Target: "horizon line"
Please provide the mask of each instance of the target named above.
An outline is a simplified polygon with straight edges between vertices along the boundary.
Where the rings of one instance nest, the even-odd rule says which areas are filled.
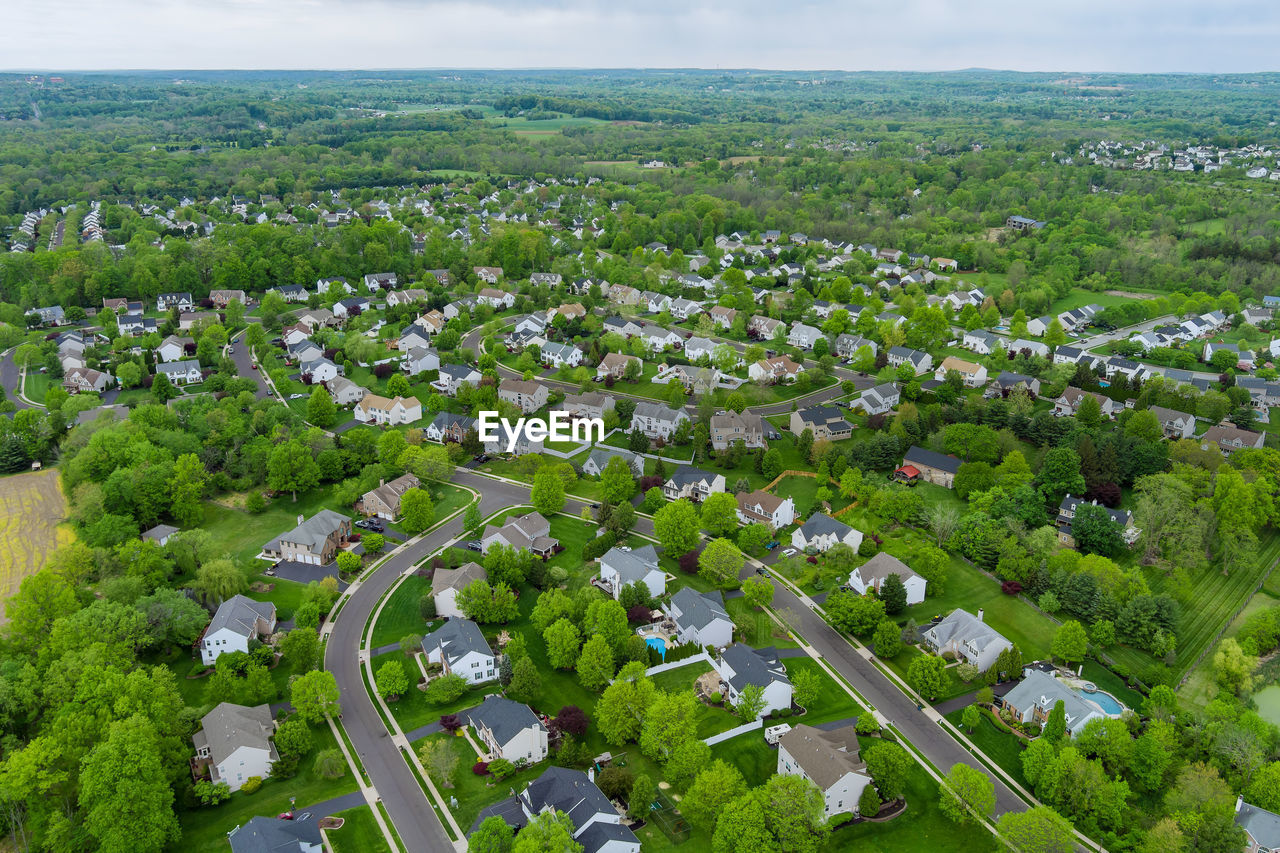
[[[774,68],[745,66],[724,67],[672,66],[455,66],[323,67],[250,67],[246,66],[200,67],[45,67],[0,67],[0,74],[33,74],[46,75],[69,74],[192,73],[373,73],[436,72],[596,72],[607,71],[658,72],[832,74],[874,74],[878,73],[936,75],[971,73],[1029,74],[1069,74],[1131,76],[1214,76],[1218,75],[1249,76],[1280,74],[1280,68],[1248,71],[1174,70],[1119,71],[1109,70],[1055,69],[1022,69],[973,66],[945,69],[875,68],[843,69]]]

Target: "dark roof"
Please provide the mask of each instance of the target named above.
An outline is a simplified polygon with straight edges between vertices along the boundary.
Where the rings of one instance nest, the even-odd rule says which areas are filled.
[[[575,841],[583,847],[583,853],[595,853],[611,842],[621,842],[628,845],[640,843],[630,828],[618,824],[601,821],[597,821],[576,837]]]
[[[693,466],[680,466],[672,473],[670,480],[678,487],[703,483],[708,484],[712,483],[717,475]]]
[[[575,827],[584,826],[597,814],[616,815],[616,811],[608,799],[583,771],[553,766],[529,785],[521,796],[531,812],[536,813],[549,809],[563,812],[569,816]]]
[[[422,642],[423,650],[429,653],[437,648],[442,648],[447,661],[455,661],[473,651],[490,656],[494,654],[478,627],[473,621],[465,619],[449,619],[445,624],[425,637]]]
[[[955,474],[962,462],[957,458],[915,446],[912,446],[907,452],[904,458],[904,464],[911,464],[917,467],[924,466]]]
[[[486,818],[495,816],[499,817],[510,826],[517,831],[527,825],[528,819],[519,798],[515,796],[511,796],[482,809],[468,832],[468,836],[476,831]]]
[[[310,845],[322,845],[318,818],[287,820],[258,816],[252,818],[244,825],[228,834],[232,853],[294,853],[301,850],[304,842]]]
[[[490,695],[478,706],[467,713],[468,721],[473,725],[481,724],[492,732],[499,745],[505,745],[522,732],[530,728],[542,728],[541,722],[528,706],[497,695]]]
[[[699,629],[706,627],[717,618],[732,622],[723,603],[723,599],[719,590],[713,590],[707,593],[700,593],[691,587],[683,587],[671,597],[671,604],[680,610],[682,621]]]
[[[778,657],[776,649],[772,647],[757,650],[741,643],[734,643],[724,650],[721,656],[725,663],[734,670],[734,675],[728,680],[738,692],[751,684],[764,688],[776,681],[789,682],[786,672]]]

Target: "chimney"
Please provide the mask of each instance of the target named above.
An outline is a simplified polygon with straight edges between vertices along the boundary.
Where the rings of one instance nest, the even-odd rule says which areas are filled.
[[[383,487],[385,484],[385,480],[384,478],[380,478],[379,483],[379,488]]]
[[[304,523],[304,515],[300,513],[297,517],[297,525],[300,526]]]
[[[977,619],[980,623],[984,621],[984,609],[979,607],[977,614]]]
[[[1241,796],[1238,796],[1237,801],[1235,807],[1235,813],[1239,813],[1241,810],[1244,803],[1242,794]]]

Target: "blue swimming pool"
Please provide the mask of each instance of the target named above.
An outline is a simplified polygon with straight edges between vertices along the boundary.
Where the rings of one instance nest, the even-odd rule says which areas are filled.
[[[1108,715],[1119,715],[1123,713],[1124,707],[1121,703],[1108,693],[1101,691],[1091,693],[1083,690],[1074,690],[1078,695],[1096,704]]]
[[[666,647],[664,638],[659,637],[650,637],[646,639],[646,644],[651,648],[657,650],[665,659],[665,653]]]

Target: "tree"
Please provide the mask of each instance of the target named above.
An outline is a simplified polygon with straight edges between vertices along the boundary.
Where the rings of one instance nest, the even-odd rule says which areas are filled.
[[[700,513],[702,527],[714,536],[724,537],[729,535],[736,530],[738,525],[737,510],[737,499],[734,495],[727,492],[718,492],[709,495],[703,500]]]
[[[410,488],[401,497],[401,510],[402,516],[401,523],[405,530],[412,534],[421,533],[431,526],[435,515],[435,508],[430,493],[426,490],[418,488]]]
[[[1222,687],[1236,695],[1240,695],[1251,689],[1254,682],[1253,673],[1259,664],[1256,656],[1245,654],[1236,638],[1227,638],[1222,641],[1214,654],[1212,663],[1215,678]]]
[[[386,540],[384,535],[379,533],[366,533],[363,538],[362,543],[365,553],[371,556],[376,556],[384,549]]]
[[[311,750],[314,744],[314,740],[306,723],[300,719],[290,719],[277,725],[274,739],[277,749],[281,756],[297,759]]]
[[[443,705],[454,701],[465,693],[469,686],[467,679],[457,674],[450,674],[446,675],[439,675],[432,679],[423,693],[424,699],[429,705]]]
[[[1050,711],[1043,730],[1043,738],[1050,743],[1059,743],[1066,733],[1065,703],[1059,699]]]
[[[608,684],[615,674],[613,651],[605,638],[599,634],[594,634],[583,646],[577,660],[576,667],[580,682],[589,690],[599,690]]]
[[[666,765],[664,771],[665,779],[678,791],[686,791],[698,774],[712,762],[710,748],[702,740],[690,739],[676,747]]]
[[[218,604],[246,590],[248,585],[244,572],[233,564],[230,560],[225,558],[207,562],[198,569],[192,587],[205,602]]]
[[[1075,416],[1079,423],[1089,429],[1093,429],[1099,426],[1101,422],[1101,404],[1095,396],[1089,394],[1084,396],[1077,408]]]
[[[635,662],[624,666],[613,683],[606,688],[596,706],[597,724],[608,743],[618,745],[639,739],[642,725],[657,694],[652,681],[645,675],[646,663]]]
[[[824,605],[828,618],[833,626],[839,630],[863,637],[870,635],[885,618],[884,602],[870,595],[858,595],[850,591],[841,589],[831,593]]]
[[[1246,799],[1251,804],[1271,812],[1280,812],[1280,762],[1269,762],[1259,769],[1246,791]]]
[[[798,776],[774,775],[763,785],[746,793],[727,804],[717,820],[713,843],[714,853],[758,853],[762,851],[789,851],[793,853],[816,853],[825,844],[830,832],[826,819],[822,792],[811,782]]]
[[[772,447],[764,453],[761,462],[761,473],[768,479],[773,480],[783,472],[783,463],[781,451],[777,447]]]
[[[574,827],[570,818],[562,811],[540,813],[521,830],[512,847],[512,853],[582,853],[584,847],[573,840]]]
[[[510,853],[514,844],[514,830],[502,817],[492,816],[485,819],[476,830],[468,838],[468,853]]]
[[[754,608],[761,608],[767,605],[772,601],[775,590],[774,584],[767,576],[759,575],[752,575],[742,582],[743,597],[747,604]]]
[[[1083,660],[1087,652],[1088,640],[1086,631],[1082,624],[1075,620],[1069,620],[1061,625],[1056,631],[1051,646],[1052,655],[1061,659],[1068,663],[1077,663]]]
[[[667,554],[683,554],[695,548],[699,540],[699,521],[697,511],[688,500],[681,499],[664,505],[654,514],[653,521],[654,532]]]
[[[551,515],[563,509],[565,502],[564,482],[554,468],[545,466],[535,474],[530,496],[530,502],[538,512],[544,515]]]
[[[629,464],[620,456],[612,456],[600,474],[600,482],[601,494],[608,503],[615,504],[628,500],[636,493],[637,483],[634,474]]]
[[[891,620],[885,619],[878,624],[873,635],[872,645],[877,656],[886,659],[895,657],[901,652],[903,645],[902,632],[898,625]]]
[[[764,695],[763,687],[757,684],[750,684],[743,688],[739,694],[739,698],[734,710],[737,715],[745,720],[750,721],[759,718],[765,709],[767,700]]]
[[[879,596],[885,607],[886,614],[895,615],[902,612],[907,607],[907,591],[901,577],[896,573],[889,573],[882,582],[879,591]]]
[[[648,774],[641,774],[636,777],[631,790],[628,803],[628,816],[635,820],[643,819],[648,817],[657,794],[657,786]]]
[[[679,693],[657,692],[643,719],[639,742],[642,753],[656,761],[665,762],[677,747],[686,740],[696,736],[696,717],[700,706],[691,690]]]
[[[1048,499],[1055,503],[1059,503],[1065,494],[1082,494],[1086,487],[1084,479],[1080,471],[1080,459],[1077,453],[1069,447],[1058,446],[1048,449],[1039,476],[1042,490]]]
[[[151,388],[151,394],[153,398],[157,403],[164,404],[180,394],[180,391],[174,387],[166,374],[160,373],[155,376]]]
[[[541,678],[536,665],[528,655],[523,655],[515,659],[512,668],[512,674],[510,682],[507,687],[508,692],[518,696],[527,701],[531,701],[537,698],[541,689]]]
[[[945,683],[946,673],[946,662],[940,657],[932,655],[921,655],[912,659],[907,671],[907,681],[914,690],[927,699],[934,700],[941,692]]]
[[[699,772],[681,802],[681,812],[689,818],[692,824],[707,831],[714,831],[716,819],[728,803],[745,794],[748,790],[744,779],[738,768],[718,758]]]
[[[1123,550],[1124,545],[1119,528],[1106,508],[1099,505],[1080,503],[1076,508],[1071,523],[1071,535],[1075,540],[1077,547],[1082,553],[1113,557]]]
[[[1220,850],[1236,850],[1243,847],[1244,837],[1242,830],[1234,823],[1235,796],[1215,767],[1201,762],[1194,762],[1184,766],[1166,795],[1164,803],[1166,813],[1174,817],[1188,841],[1188,848],[1196,853],[1209,853]]]
[[[204,510],[202,502],[207,477],[205,467],[197,455],[190,453],[179,455],[175,461],[169,487],[172,514],[181,525],[193,527],[197,526],[204,520]]]
[[[455,775],[460,761],[460,757],[451,740],[444,737],[428,738],[421,744],[418,751],[418,757],[430,776],[446,788],[453,788]]]
[[[317,725],[324,722],[327,717],[340,714],[340,690],[332,673],[320,669],[303,674],[290,684],[290,698],[295,710],[304,721]]]
[[[285,662],[295,667],[296,672],[304,673],[317,667],[320,660],[320,647],[319,638],[315,631],[295,628],[287,633],[279,644],[279,649]]]
[[[992,780],[986,773],[962,763],[953,765],[946,778],[946,786],[942,790],[939,806],[944,815],[954,822],[960,824],[969,823],[975,811],[981,818],[989,818],[994,814],[995,802],[994,785]]]
[[[173,808],[174,794],[161,755],[161,748],[155,726],[143,714],[111,723],[104,738],[89,751],[80,774],[79,805],[84,810],[83,827],[95,840],[94,849],[111,853],[129,853],[162,850],[181,835]]]
[[[772,537],[772,533],[768,527],[762,523],[754,522],[741,528],[739,532],[737,541],[739,549],[746,555],[758,554]]]
[[[584,735],[590,722],[585,714],[578,706],[568,705],[562,708],[554,720],[554,726],[559,731],[578,736]]]
[[[990,489],[995,483],[995,472],[991,465],[986,462],[975,461],[962,463],[958,468],[953,481],[953,487],[960,498],[967,499],[972,495]]]
[[[473,501],[467,505],[463,518],[463,526],[466,531],[471,532],[478,531],[482,521],[482,517],[479,509],[478,502]]]
[[[723,587],[733,586],[744,563],[744,558],[734,543],[728,539],[720,538],[712,541],[703,549],[698,559],[699,575],[710,582]]]
[[[380,665],[375,675],[375,681],[379,693],[383,698],[393,701],[397,699],[407,691],[409,686],[409,679],[401,662],[397,660],[389,660]]]
[[[1072,853],[1076,848],[1072,825],[1052,809],[1046,806],[1035,806],[1025,811],[1010,811],[1003,814],[997,824],[999,835],[1009,842],[1018,853]]]
[[[962,712],[962,724],[970,734],[981,722],[981,712],[977,705],[966,705]]]
[[[308,400],[307,407],[307,420],[316,426],[326,428],[333,425],[336,418],[336,407],[331,396],[324,387],[318,385],[313,390]]]
[[[548,659],[552,666],[558,669],[568,669],[574,666],[578,658],[581,639],[580,634],[576,626],[566,618],[560,618],[543,632],[543,637],[547,647]]]
[[[308,447],[296,440],[290,440],[275,447],[268,458],[267,465],[267,481],[270,488],[278,492],[291,492],[295,503],[298,491],[306,491],[319,483],[319,469]]]
[[[883,740],[863,752],[868,771],[875,783],[884,801],[889,802],[902,798],[905,789],[908,775],[914,765],[910,755],[898,744]]]
[[[137,386],[141,380],[142,376],[142,368],[135,362],[131,361],[127,361],[120,364],[116,370],[116,376],[123,388],[129,389]]]

